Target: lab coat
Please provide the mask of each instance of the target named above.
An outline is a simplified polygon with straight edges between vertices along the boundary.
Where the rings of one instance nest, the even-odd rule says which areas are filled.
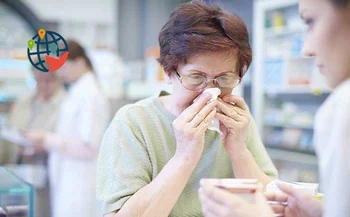
[[[315,135],[314,139],[316,151],[319,159],[319,164],[321,188],[325,196],[323,217],[350,217],[350,132],[350,78],[337,87],[321,107],[316,115],[315,124]]]
[[[101,216],[96,198],[96,161],[97,157],[92,159],[87,159],[63,155],[59,150],[51,150],[49,154],[49,174],[52,193],[51,198],[53,217],[74,217],[78,216],[89,217],[94,217]],[[73,84],[69,90],[68,95],[62,104],[58,122],[54,133],[62,138],[73,139],[77,139],[91,146],[99,146],[102,137],[109,123],[110,113],[110,105],[101,90],[93,73],[89,72],[80,77],[78,81]]]

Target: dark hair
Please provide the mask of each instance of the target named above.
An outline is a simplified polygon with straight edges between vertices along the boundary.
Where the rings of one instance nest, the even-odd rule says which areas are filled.
[[[329,1],[337,6],[341,7],[345,6],[350,3],[350,0],[329,0]]]
[[[89,58],[88,58],[84,49],[79,43],[73,40],[69,39],[65,41],[67,42],[69,51],[68,60],[75,60],[78,58],[83,58],[86,62],[86,63],[92,71],[93,69],[93,67],[91,62]]]
[[[235,14],[224,10],[215,5],[209,6],[202,1],[195,0],[190,2],[182,4],[172,12],[167,22],[162,28],[158,38],[160,47],[160,56],[158,60],[161,65],[168,74],[175,71],[180,64],[186,64],[188,58],[192,57],[204,52],[219,52],[226,51],[238,57],[237,66],[237,71],[242,78],[252,61],[252,52],[249,40],[249,36],[247,28],[242,19]]]

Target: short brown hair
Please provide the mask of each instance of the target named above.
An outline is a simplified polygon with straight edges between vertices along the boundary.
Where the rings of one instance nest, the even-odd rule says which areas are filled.
[[[66,40],[66,41],[68,45],[69,54],[68,56],[68,60],[74,60],[80,57],[81,58],[83,58],[90,69],[93,70],[93,67],[91,61],[86,54],[85,50],[84,49],[77,41],[70,39]]]
[[[186,64],[188,58],[198,55],[204,52],[219,52],[226,51],[230,52],[238,57],[237,66],[237,71],[242,78],[252,61],[252,52],[250,44],[248,31],[246,26],[240,17],[233,13],[223,10],[215,5],[209,6],[200,0],[195,0],[190,2],[182,4],[172,12],[167,22],[163,27],[159,35],[160,55],[159,62],[167,73],[175,71],[180,64]]]
[[[343,7],[349,4],[350,2],[350,0],[329,0],[330,2],[334,4],[334,5],[339,7]]]

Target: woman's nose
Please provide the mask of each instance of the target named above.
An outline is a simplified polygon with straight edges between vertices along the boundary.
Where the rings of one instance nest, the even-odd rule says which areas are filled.
[[[302,49],[302,55],[308,57],[312,57],[316,56],[316,54],[313,47],[315,47],[312,44],[312,42],[309,37],[307,37]]]
[[[212,81],[209,81],[205,89],[213,88],[217,87],[215,80],[210,80]]]

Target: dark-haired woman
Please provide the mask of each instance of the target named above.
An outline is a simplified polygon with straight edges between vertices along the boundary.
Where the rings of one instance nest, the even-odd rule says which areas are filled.
[[[303,54],[310,57],[314,57],[320,72],[324,75],[329,86],[334,89],[332,93],[320,108],[316,116],[315,125],[314,145],[319,159],[319,164],[321,188],[325,195],[323,204],[314,198],[283,183],[278,185],[285,194],[270,194],[266,195],[269,200],[281,202],[281,205],[273,205],[273,210],[281,216],[290,217],[350,217],[350,116],[350,17],[350,0],[299,0],[299,10],[301,17],[308,26],[307,39],[303,49]],[[205,216],[222,216],[245,217],[253,216],[272,217],[272,212],[266,202],[265,198],[259,190],[256,196],[256,204],[248,204],[240,198],[217,189],[207,183],[203,183],[204,187],[200,191]]]
[[[93,67],[83,48],[76,42],[71,40],[67,40],[69,51],[68,59],[64,66],[56,72],[66,82],[70,84],[67,97],[63,102],[60,111],[57,124],[54,133],[32,131],[26,133],[26,137],[36,146],[43,146],[49,153],[49,173],[51,192],[52,217],[74,217],[78,216],[91,217],[100,216],[96,198],[96,165],[99,146],[104,132],[108,126],[110,115],[110,111],[109,104],[98,83],[96,76],[92,71]]]
[[[118,111],[104,137],[100,152],[98,166],[98,197],[102,203],[103,213],[107,216],[138,216],[157,217],[180,216],[202,216],[198,193],[200,178],[255,178],[266,184],[277,176],[276,169],[268,156],[259,136],[246,104],[242,98],[231,95],[233,89],[239,84],[251,62],[252,56],[248,33],[245,25],[239,17],[214,6],[207,6],[203,1],[194,1],[184,4],[174,10],[159,34],[160,56],[159,60],[173,89],[172,94],[162,92],[158,95],[124,107]],[[202,94],[204,90],[215,87],[220,88],[221,92],[219,99],[208,103],[211,98],[210,94]],[[209,123],[215,118],[220,121],[220,129],[223,135],[208,129]]]

